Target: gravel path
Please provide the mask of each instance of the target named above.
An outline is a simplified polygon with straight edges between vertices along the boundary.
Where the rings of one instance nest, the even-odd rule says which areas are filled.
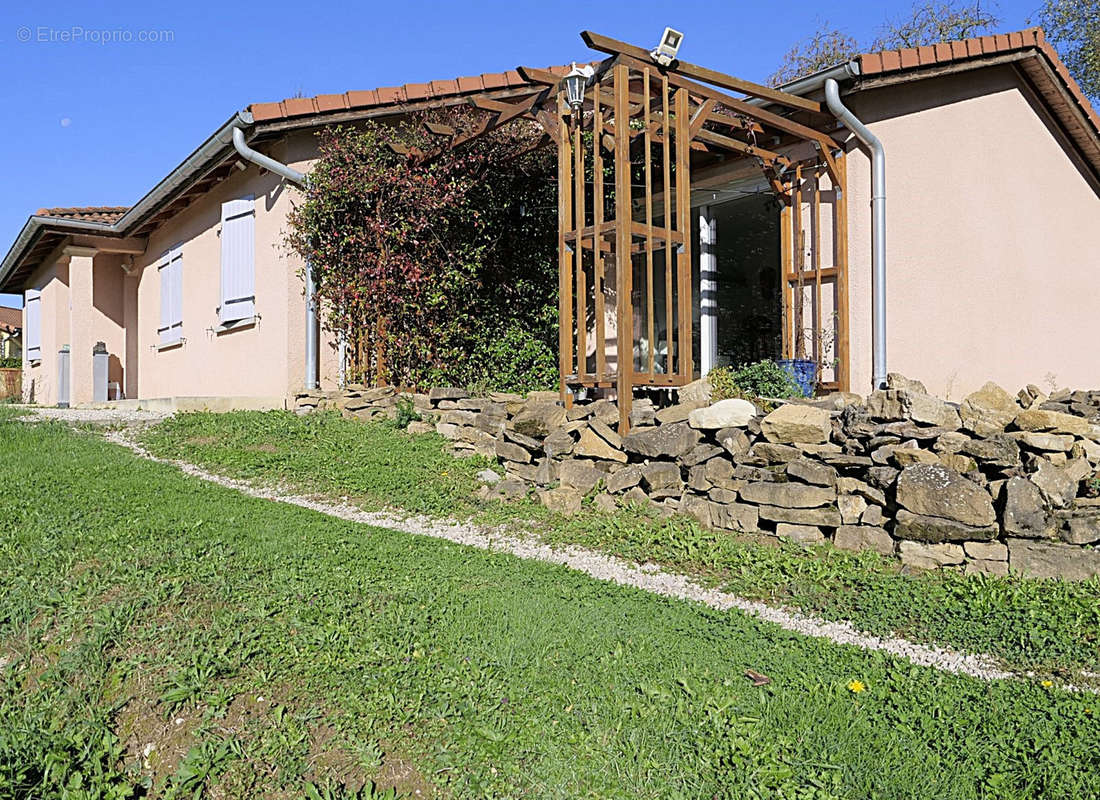
[[[166,418],[171,414],[142,410],[104,409],[87,409],[44,407],[21,405],[10,406],[32,413],[36,418],[60,421],[71,424],[95,424],[107,426],[153,424]]]
[[[419,516],[404,516],[388,512],[367,512],[350,505],[303,496],[281,488],[265,488],[211,473],[190,463],[156,457],[135,442],[127,431],[110,431],[105,438],[126,447],[142,458],[175,466],[188,475],[255,497],[294,505],[340,519],[412,534],[437,538],[490,551],[506,552],[521,558],[562,565],[598,579],[647,591],[661,596],[697,602],[721,611],[737,610],[796,633],[870,651],[880,651],[922,666],[985,680],[1034,678],[1033,674],[1008,671],[993,656],[966,654],[932,645],[918,644],[901,638],[875,636],[859,631],[850,622],[834,622],[705,587],[688,576],[664,571],[653,565],[638,565],[616,557],[574,546],[552,547],[533,537],[518,536],[469,524],[451,523]],[[1059,684],[1062,689],[1097,693],[1096,688]]]

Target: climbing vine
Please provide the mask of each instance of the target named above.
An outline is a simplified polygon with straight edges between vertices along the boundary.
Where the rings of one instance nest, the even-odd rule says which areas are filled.
[[[479,123],[473,112],[453,110],[409,117],[396,124],[381,122],[329,129],[319,135],[320,158],[309,176],[305,199],[291,212],[287,244],[312,264],[325,326],[349,336],[360,380],[419,386],[445,383],[499,389],[545,388],[556,380],[557,315],[555,154],[552,148],[535,148],[542,131],[520,121],[453,148],[443,147],[449,135],[460,136]]]

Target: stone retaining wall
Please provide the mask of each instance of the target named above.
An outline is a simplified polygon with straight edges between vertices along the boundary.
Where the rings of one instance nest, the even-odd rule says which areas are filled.
[[[457,454],[482,454],[497,459],[503,475],[487,474],[486,494],[513,499],[534,490],[545,505],[567,514],[579,511],[583,497],[594,493],[596,505],[609,509],[630,502],[650,504],[663,513],[684,513],[715,529],[781,538],[805,544],[826,542],[848,550],[871,549],[915,567],[1007,574],[1010,569],[1030,576],[1087,579],[1100,571],[1100,478],[1100,392],[1061,392],[1048,397],[1031,385],[1014,396],[990,383],[957,405],[930,396],[920,383],[891,374],[887,388],[864,398],[845,393],[781,406],[764,415],[744,399],[710,403],[710,387],[701,380],[679,391],[679,403],[662,408],[645,399],[634,401],[631,433],[621,438],[614,430],[619,414],[613,402],[598,400],[563,409],[556,393],[469,395],[451,387],[407,396],[424,420],[409,425],[413,432],[434,430],[451,441]],[[332,407],[357,418],[396,416],[400,396],[391,388],[352,387],[338,394],[304,393],[297,398],[299,412]]]

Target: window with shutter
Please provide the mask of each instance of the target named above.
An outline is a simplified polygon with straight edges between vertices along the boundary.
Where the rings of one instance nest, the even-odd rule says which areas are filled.
[[[177,246],[167,252],[158,266],[160,285],[160,302],[161,306],[159,334],[159,345],[164,346],[179,343],[182,338],[182,246]]]
[[[255,245],[255,198],[250,195],[222,203],[221,230],[221,303],[218,310],[220,323],[225,324],[250,318],[255,315],[255,269],[254,265]]]
[[[41,360],[41,336],[42,332],[41,319],[41,291],[37,289],[27,289],[25,295],[26,321],[26,328],[24,335],[26,350],[26,357],[28,361],[36,361]]]

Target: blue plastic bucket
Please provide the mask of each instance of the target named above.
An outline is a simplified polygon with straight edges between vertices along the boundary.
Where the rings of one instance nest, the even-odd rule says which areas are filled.
[[[808,397],[812,396],[816,382],[817,372],[817,361],[806,359],[782,359],[775,362],[792,376],[802,392],[803,396]]]

